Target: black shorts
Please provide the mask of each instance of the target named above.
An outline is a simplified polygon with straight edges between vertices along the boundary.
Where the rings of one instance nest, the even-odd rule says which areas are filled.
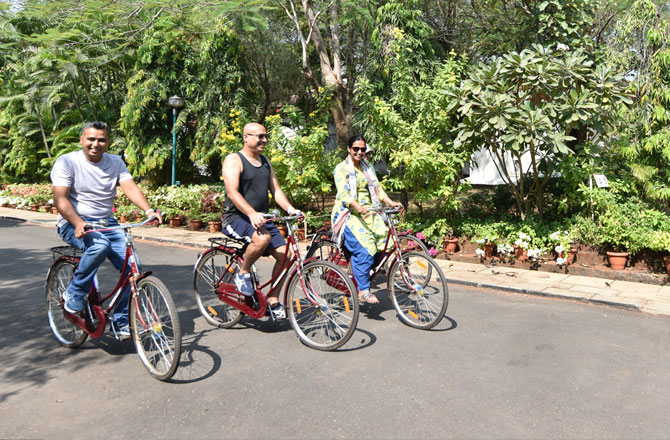
[[[251,241],[251,237],[256,230],[253,227],[249,221],[240,217],[235,217],[231,222],[222,229],[223,234],[233,238],[244,240],[250,243]],[[274,223],[270,222],[266,222],[262,227],[270,233],[271,237],[270,243],[266,250],[265,255],[269,255],[268,251],[274,249],[287,245],[280,232]]]

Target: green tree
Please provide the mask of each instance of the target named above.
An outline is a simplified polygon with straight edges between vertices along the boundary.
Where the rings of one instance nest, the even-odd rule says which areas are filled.
[[[562,163],[574,164],[572,156],[587,157],[601,146],[620,104],[628,102],[618,82],[620,78],[603,63],[596,63],[581,49],[569,51],[554,50],[538,46],[518,52],[513,52],[487,63],[480,63],[453,94],[452,107],[457,107],[462,120],[458,126],[455,146],[467,145],[474,149],[483,148],[489,151],[499,173],[514,196],[520,216],[525,219],[534,212],[541,216],[544,212],[544,190],[551,176],[557,171],[570,171]],[[574,133],[587,133],[584,138],[570,148],[566,142],[577,140]],[[583,181],[584,176],[576,181]]]
[[[634,104],[628,108],[621,108],[620,138],[618,144],[620,148],[619,155],[615,157],[614,166],[621,171],[621,157],[627,169],[637,183],[637,188],[644,194],[661,205],[667,210],[670,208],[670,173],[668,167],[670,160],[670,22],[667,9],[663,10],[652,0],[639,0],[634,3],[617,25],[617,33],[610,43],[610,53],[616,66],[628,73],[630,84],[629,90],[634,98]]]
[[[422,20],[422,13],[416,8],[417,2],[391,1],[379,8],[376,28],[373,39],[378,56],[374,61],[374,68],[369,70],[366,77],[359,82],[357,99],[360,106],[359,117],[360,125],[377,153],[388,159],[392,171],[386,182],[390,188],[401,191],[404,206],[408,205],[408,193],[414,193],[414,202],[422,209],[426,201],[438,199],[444,209],[453,209],[457,206],[455,194],[461,190],[460,173],[464,162],[468,160],[469,152],[465,149],[455,149],[449,141],[449,134],[452,127],[452,116],[445,109],[449,103],[449,95],[445,92],[457,87],[463,64],[453,53],[448,60],[441,62],[437,60],[429,40],[432,34],[431,30]]]

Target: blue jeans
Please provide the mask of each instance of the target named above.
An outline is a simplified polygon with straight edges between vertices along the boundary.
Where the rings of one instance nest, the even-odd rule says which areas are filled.
[[[85,297],[89,292],[98,268],[107,257],[119,271],[123,268],[126,250],[124,233],[120,230],[116,230],[88,233],[82,238],[77,238],[74,233],[76,228],[69,222],[57,229],[60,237],[67,243],[74,247],[83,251],[78,267],[74,274],[71,282],[67,289],[69,295],[79,298]],[[120,304],[114,312],[112,319],[121,325],[127,324],[128,302],[130,290],[129,283],[123,290]],[[118,222],[113,218],[108,218],[109,226],[118,226]],[[101,220],[88,217],[81,217],[88,222],[95,222]],[[128,266],[126,273],[130,270]]]

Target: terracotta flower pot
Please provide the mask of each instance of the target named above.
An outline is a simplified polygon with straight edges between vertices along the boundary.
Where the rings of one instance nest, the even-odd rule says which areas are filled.
[[[51,209],[52,214],[58,214],[58,210],[54,205]]]
[[[182,223],[182,221],[181,217],[173,217],[168,219],[169,225],[169,227],[174,228],[180,227]]]
[[[39,205],[35,204],[31,204],[30,207],[30,211],[33,212],[37,212],[39,209]]]
[[[221,232],[222,228],[222,222],[220,221],[209,221],[208,224],[209,228],[209,232],[212,233]]]
[[[628,252],[612,252],[608,251],[606,253],[608,260],[610,268],[614,270],[624,270],[628,256]]]
[[[282,225],[278,225],[277,227],[281,234],[284,239],[286,239],[287,235],[288,235],[288,231],[286,227],[287,226]]]
[[[446,254],[452,254],[457,251],[459,239],[457,238],[451,238],[445,237],[443,240],[443,248]]]
[[[126,223],[128,221],[128,217],[126,215],[123,215],[119,216],[119,222],[122,223]]]
[[[193,231],[196,231],[202,228],[203,223],[202,219],[190,219],[189,222],[190,229]]]
[[[514,254],[517,259],[517,260],[522,261],[528,260],[528,250],[522,248],[518,246],[514,246]]]
[[[670,275],[670,256],[666,256],[663,258],[663,262],[666,269],[667,274]]]
[[[577,249],[573,248],[571,248],[568,250],[568,254],[566,260],[566,264],[569,265],[574,264],[574,263],[576,260]]]
[[[484,244],[484,254],[485,258],[490,258],[493,256],[494,252],[495,245],[492,243],[489,242]]]

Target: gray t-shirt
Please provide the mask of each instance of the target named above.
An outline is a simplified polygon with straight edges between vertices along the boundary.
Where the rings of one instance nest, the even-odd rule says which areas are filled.
[[[120,156],[105,153],[100,161],[96,163],[90,162],[84,155],[82,149],[63,155],[57,159],[53,167],[50,175],[53,186],[70,187],[68,198],[77,212],[80,216],[91,217],[100,219],[113,217],[113,205],[116,192],[116,185],[123,180],[133,179]],[[57,220],[58,228],[68,222],[59,214]]]

